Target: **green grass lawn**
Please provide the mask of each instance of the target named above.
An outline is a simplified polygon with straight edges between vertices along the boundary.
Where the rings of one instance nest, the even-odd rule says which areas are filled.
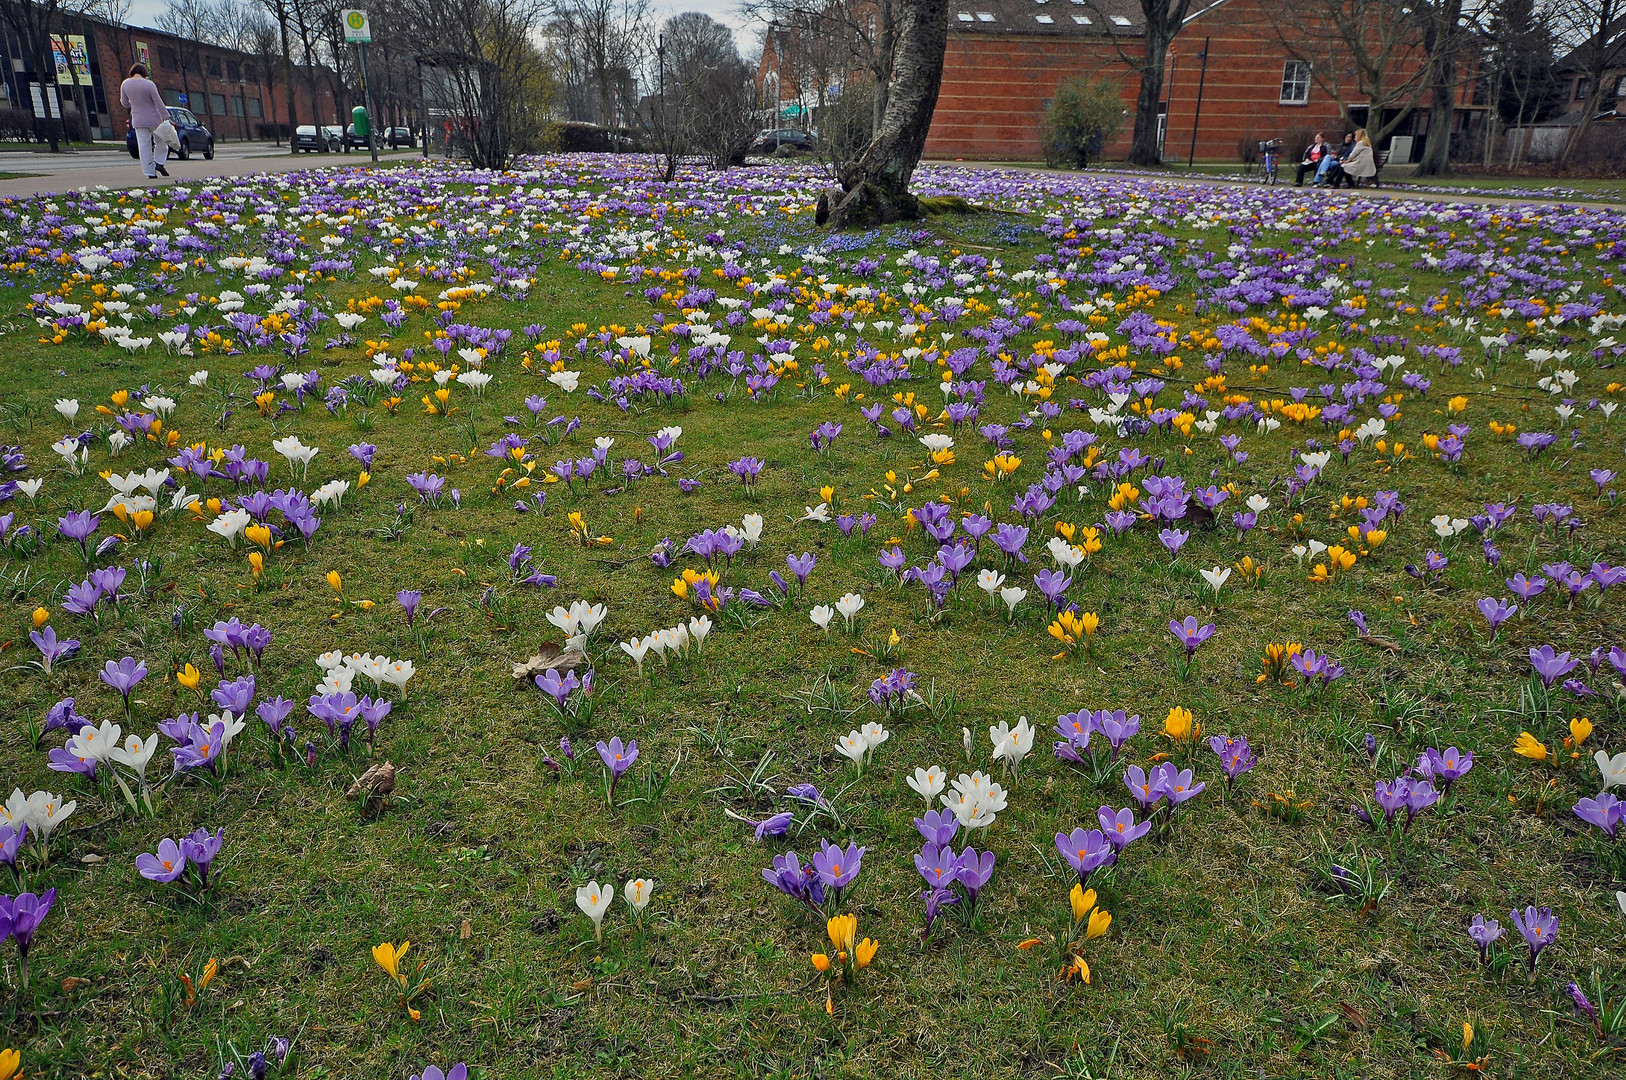
[[[1563,987],[1572,980],[1610,1010],[1625,999],[1621,854],[1570,810],[1600,786],[1590,751],[1626,749],[1612,667],[1573,671],[1604,696],[1526,701],[1532,646],[1586,653],[1625,642],[1619,587],[1566,604],[1556,581],[1493,639],[1475,603],[1547,564],[1622,560],[1621,514],[1587,472],[1621,465],[1621,427],[1587,402],[1616,394],[1615,330],[1512,316],[1516,296],[1620,310],[1611,224],[1595,216],[1445,221],[1387,203],[1341,202],[1324,213],[1262,189],[1177,192],[1128,180],[931,173],[926,186],[1024,212],[938,219],[825,242],[810,213],[811,174],[756,169],[653,186],[633,164],[563,159],[518,182],[434,167],[300,181],[268,178],[32,206],[5,224],[0,444],[17,444],[41,490],[0,507],[49,540],[5,551],[0,763],[12,785],[78,801],[49,852],[18,861],[27,889],[58,889],[20,988],[16,947],[5,944],[0,1018],[30,1077],[215,1077],[226,1059],[287,1035],[299,1077],[401,1077],[464,1060],[478,1077],[725,1076],[1419,1077],[1451,1075],[1466,1053],[1497,1077],[1597,1077],[1617,1071],[1626,1027],[1598,1039]],[[141,472],[195,443],[270,461],[269,490],[351,482],[307,546],[294,531],[259,571],[166,491],[145,531],[103,513],[97,538],[127,536],[95,565],[127,567],[122,600],[77,618],[63,604],[89,567],[54,522],[114,494],[99,472]],[[1072,430],[1098,433],[1094,464],[1133,446],[1160,460],[1126,479],[1161,473],[1234,491],[1172,558],[1145,519],[1121,537],[1104,528],[1112,482],[1065,485],[1011,567],[988,538],[941,610],[876,562],[894,542],[920,567],[938,547],[904,512],[933,500],[1001,522]],[[270,630],[255,697],[293,699],[297,760],[283,761],[252,714],[218,777],[173,774],[169,739],[152,762],[157,814],[132,814],[117,787],[47,768],[63,732],[34,735],[57,700],[146,736],[164,719],[202,709],[218,678],[202,630],[231,617]],[[1131,801],[1121,773],[1171,757],[1208,788],[1091,881],[1111,928],[1080,947],[1093,979],[1059,981],[1055,933],[1075,879],[1053,839]],[[973,917],[950,906],[924,941],[913,769],[933,765],[999,779],[1009,806],[968,842],[998,859]],[[723,586],[777,595],[768,575],[805,551],[817,565],[781,607],[728,603],[687,661],[635,665],[617,643],[705,613],[672,590],[689,536],[762,516],[761,544],[717,565]],[[809,860],[823,839],[866,848],[858,883],[841,905],[880,952],[830,999],[809,955],[831,951],[825,923],[767,886],[760,871],[787,849]],[[305,708],[330,650],[410,659],[417,671],[377,733],[344,749]],[[451,381],[448,414],[427,412],[433,350],[439,292],[498,276],[492,260],[525,270],[528,289],[451,299],[451,322],[513,331],[481,396]],[[1106,340],[1024,396],[1007,392],[985,352],[962,377],[987,382],[979,418],[951,430],[931,351],[967,348],[1004,312],[1034,317],[997,347],[1025,374],[1090,331]],[[721,372],[695,378],[672,299],[690,286],[745,300],[741,326],[703,305],[748,361],[781,336],[799,344],[771,390]],[[560,634],[546,613],[581,598],[608,608],[588,648],[595,692],[572,717],[510,671]],[[368,316],[351,334],[322,321],[295,359],[230,327],[214,299],[233,289],[258,318],[314,259],[344,256],[352,266],[304,278],[303,301]],[[1474,769],[1404,834],[1367,828],[1349,812],[1431,747],[1473,751]],[[1343,426],[1396,406],[1379,449],[1292,409],[1292,389],[1355,381],[1295,356],[1404,357]],[[1062,647],[1034,580],[1060,523],[1102,533],[1066,596],[1100,620],[1089,647]],[[1188,417],[1123,438],[1068,402],[1109,403],[1090,375],[1120,362],[1165,381],[1151,404]],[[226,841],[201,900],[139,876],[133,861],[164,838],[221,826]],[[1050,751],[1058,715],[1120,708],[1142,719],[1117,764],[1069,765]],[[1207,295],[1244,267],[1286,267],[1356,313],[1313,315],[1273,297],[1233,313]],[[616,374],[597,357],[604,338],[651,333],[652,370],[688,384],[673,402],[589,397]],[[144,232],[207,239],[189,258],[71,272],[53,253],[128,236],[127,210]],[[139,335],[212,326],[222,338],[126,350],[30,299],[41,292],[99,321],[122,281]],[[1272,641],[1333,655],[1346,672],[1322,694],[1257,678]],[[107,436],[140,387],[178,403],[161,427],[111,459]],[[1429,521],[1517,501],[1493,571],[1474,528],[1442,541]],[[654,879],[641,927],[618,896],[596,941],[577,887]],[[375,389],[329,411],[325,393],[415,349],[398,405]],[[955,443],[941,464],[891,418],[883,440],[858,410],[884,397]],[[1528,978],[1510,907],[1552,906],[1560,934]],[[411,1019],[371,952],[405,940],[426,984]],[[1026,716],[1039,733],[1017,776],[990,762],[989,727]],[[906,362],[913,378],[876,389],[842,365],[861,339]],[[1449,253],[1507,250],[1506,307],[1476,299],[1485,272],[1443,264]],[[923,702],[886,716],[865,694],[894,667],[915,672]],[[608,806],[595,741],[636,738],[640,755]],[[45,674],[28,636],[35,608],[83,654]],[[1270,406],[1275,431],[1181,407],[1187,394]],[[1227,794],[1211,734],[1245,735],[1260,760]],[[373,815],[344,795],[358,774],[387,758],[396,793]],[[645,438],[672,424],[684,459],[627,486],[622,459],[658,460]],[[607,437],[612,478],[544,483],[558,458],[588,456]],[[97,671],[127,655],[146,662],[129,720]],[[1348,535],[1381,490],[1405,503],[1379,544]],[[836,741],[870,720],[891,731],[860,776]],[[1507,926],[1498,963],[1483,969],[1465,928],[1476,913]],[[949,294],[969,299],[963,316],[899,337],[895,326]],[[259,404],[256,364],[321,376],[301,404],[275,380]],[[1170,619],[1216,625],[1184,678]],[[855,629],[815,627],[809,608],[862,593]],[[1028,589],[1012,617],[975,584],[985,567]],[[1008,425],[1015,473],[997,481],[980,424]],[[1351,546],[1354,566],[1313,581],[1310,541]],[[820,504],[878,519],[866,535],[804,518]],[[70,474],[51,444],[94,431],[85,475]],[[519,543],[557,588],[516,585],[508,555]],[[1171,708],[1191,709],[1204,737],[1182,743],[1160,734]],[[302,477],[271,445],[292,434],[320,451]],[[1332,453],[1323,475],[1298,492],[1288,482],[1314,444]],[[1163,258],[1173,285],[1155,292],[1088,277],[1157,272]],[[1472,429],[1457,465],[1427,448],[1453,422]],[[1140,312],[1174,333],[1171,350],[1118,328]],[[532,470],[484,454],[507,433],[525,436]],[[424,504],[405,478],[427,470],[460,494]],[[792,810],[789,836],[757,842],[746,823]],[[429,302],[391,331],[379,303],[416,294]],[[1539,525],[1537,503],[1568,503],[1585,528]],[[1489,424],[1560,436],[1536,457]],[[222,259],[267,256],[266,295]],[[173,472],[205,502],[249,491]],[[1249,560],[1261,576],[1234,571],[1216,596],[1200,572]],[[1254,493],[1271,503],[1244,535],[1230,521]],[[1596,725],[1574,761],[1562,742],[1577,715]],[[729,470],[742,454],[765,462],[754,492]],[[1553,751],[1545,764],[1512,753],[1521,730]],[[368,272],[398,254],[411,294]],[[108,232],[50,237],[46,213]],[[1073,263],[1060,293],[1096,316],[1063,310],[1046,278]],[[550,341],[578,390],[547,381]],[[826,420],[844,425],[826,454],[808,434]],[[1556,396],[1536,384],[1563,367],[1578,383]],[[377,445],[366,486],[348,445]],[[1518,343],[1489,356],[1479,336],[1507,330]],[[806,782],[823,792],[822,810],[786,796]],[[665,537],[680,550],[663,570],[647,554]],[[763,310],[776,274],[788,317]],[[395,596],[423,591],[412,628]],[[1400,369],[1432,379],[1425,396],[1400,382]],[[189,663],[204,673],[197,694],[175,678]],[[1345,896],[1334,863],[1368,880]],[[81,402],[71,426],[52,407],[59,397]],[[1061,414],[1012,427],[1047,401]],[[1530,350],[1568,350],[1537,370]],[[1431,550],[1449,565],[1414,578]],[[1418,348],[1460,350],[1460,367]]]

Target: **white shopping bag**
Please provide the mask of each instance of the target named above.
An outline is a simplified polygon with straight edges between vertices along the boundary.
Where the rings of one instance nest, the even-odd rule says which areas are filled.
[[[170,149],[179,152],[181,148],[181,142],[177,131],[172,121],[167,119],[154,129],[154,139],[156,143],[166,146]]]

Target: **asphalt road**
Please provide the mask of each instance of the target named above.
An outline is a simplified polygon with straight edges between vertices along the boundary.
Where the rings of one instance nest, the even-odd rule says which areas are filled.
[[[0,173],[31,174],[23,177],[0,179],[0,197],[19,196],[97,186],[116,188],[170,185],[210,178],[333,167],[360,167],[371,164],[367,152],[292,154],[270,143],[217,143],[215,159],[207,161],[195,153],[186,161],[168,160],[169,177],[150,181],[143,176],[139,165],[122,147],[72,151],[56,154],[27,151],[0,152]],[[380,161],[406,159],[422,154],[420,149],[380,152]]]

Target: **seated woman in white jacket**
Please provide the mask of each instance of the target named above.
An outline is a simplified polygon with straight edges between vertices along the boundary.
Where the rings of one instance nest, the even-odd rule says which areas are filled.
[[[1363,180],[1371,180],[1375,183],[1377,171],[1377,163],[1372,145],[1365,129],[1356,131],[1354,148],[1341,164],[1340,168],[1333,178],[1335,187],[1341,180],[1358,187]]]

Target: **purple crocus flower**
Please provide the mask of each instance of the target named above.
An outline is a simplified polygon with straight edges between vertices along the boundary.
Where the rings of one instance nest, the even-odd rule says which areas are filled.
[[[1592,798],[1583,798],[1573,807],[1573,812],[1584,821],[1599,828],[1612,841],[1617,838],[1622,819],[1626,814],[1626,804],[1605,790]]]
[[[1077,874],[1081,884],[1086,883],[1091,872],[1100,867],[1109,864],[1116,859],[1116,848],[1099,829],[1086,830],[1078,826],[1070,833],[1056,833],[1055,844],[1060,853]]]
[[[209,870],[212,863],[222,848],[224,831],[222,826],[212,837],[206,829],[199,829],[182,839],[179,846],[182,854],[196,867],[200,880],[200,887],[206,890],[209,886]]]
[[[1474,761],[1472,752],[1461,752],[1453,745],[1442,752],[1430,746],[1419,758],[1416,768],[1420,775],[1440,784],[1441,796],[1448,794],[1452,785],[1472,768]]]
[[[136,857],[135,864],[141,875],[148,880],[160,883],[170,883],[176,881],[185,872],[187,860],[180,844],[169,838],[165,838],[160,841],[156,855],[144,852]]]
[[[1192,616],[1188,616],[1182,621],[1170,620],[1169,631],[1185,648],[1188,660],[1193,656],[1197,648],[1211,637],[1216,629],[1216,625],[1212,623],[1199,626],[1198,620]]]
[[[148,672],[145,664],[127,655],[116,664],[112,661],[107,661],[99,675],[101,681],[118,691],[122,696],[126,712],[129,713],[129,698],[132,691],[146,676]]]
[[[861,869],[862,859],[866,849],[852,842],[845,849],[821,840],[821,851],[813,856],[813,868],[820,881],[825,887],[835,891],[838,903],[840,890],[855,880]]]
[[[1478,948],[1482,965],[1487,962],[1489,946],[1504,936],[1504,929],[1496,919],[1486,920],[1482,915],[1475,915],[1468,929],[1469,935]]]
[[[409,628],[413,625],[416,611],[422,599],[422,592],[417,590],[403,590],[398,591],[396,598],[404,613]]]
[[[1165,761],[1157,767],[1152,788],[1167,797],[1171,808],[1199,795],[1207,787],[1205,782],[1193,783],[1194,771],[1190,769],[1180,770],[1174,762]]]
[[[1531,599],[1546,590],[1547,580],[1538,574],[1534,579],[1527,579],[1523,573],[1517,573],[1505,581],[1505,585],[1519,597],[1527,607]]]
[[[571,693],[582,685],[574,670],[566,671],[562,677],[558,670],[550,668],[541,675],[534,677],[537,687],[550,696],[558,708],[563,710]]]
[[[915,856],[914,864],[930,889],[946,889],[956,880],[959,867],[958,857],[947,844],[939,846],[928,841]]]
[[[1189,539],[1190,531],[1182,531],[1166,528],[1159,532],[1159,540],[1173,557],[1177,557],[1180,549]]]
[[[935,922],[943,907],[957,903],[959,899],[951,890],[944,888],[927,888],[922,891],[921,897],[925,904],[925,925],[922,931],[922,939],[928,939]]]
[[[54,904],[57,889],[53,888],[40,895],[29,892],[22,893],[13,898],[0,895],[0,929],[9,927],[9,932],[16,942],[19,953],[19,980],[23,989],[28,989],[28,954],[33,938]]]
[[[1503,623],[1517,612],[1517,606],[1505,603],[1499,599],[1491,597],[1486,597],[1479,600],[1477,606],[1480,612],[1488,622],[1493,635]]]
[[[995,868],[996,858],[994,853],[990,850],[979,853],[973,848],[969,846],[960,853],[957,880],[966,891],[969,900],[974,905],[980,892],[989,883]]]
[[[1132,808],[1115,810],[1109,806],[1101,806],[1097,812],[1102,832],[1111,846],[1117,851],[1121,851],[1130,843],[1144,836],[1151,829],[1151,822],[1147,821],[1136,824]]]
[[[610,776],[610,796],[613,801],[614,789],[619,780],[637,759],[639,753],[636,740],[630,740],[624,745],[618,735],[612,738],[608,744],[602,741],[597,743],[596,748]]]
[[[0,863],[16,872],[16,862],[21,846],[25,842],[28,830],[27,824],[20,821],[14,829],[11,825],[0,825]],[[0,933],[5,929],[0,925]]]
[[[812,868],[801,864],[795,851],[773,857],[772,867],[761,871],[763,877],[768,883],[787,895],[805,904],[816,907],[822,905],[824,898],[823,885],[814,874]]]
[[[1140,714],[1125,716],[1125,710],[1102,710],[1094,716],[1095,730],[1099,731],[1108,741],[1112,749],[1112,758],[1116,759],[1123,745],[1140,731]]]
[[[1245,737],[1216,736],[1209,737],[1208,744],[1220,759],[1221,770],[1227,779],[1227,795],[1237,777],[1253,768],[1258,763]]]
[[[1036,586],[1050,604],[1059,608],[1063,595],[1072,582],[1071,578],[1061,571],[1053,571],[1047,568],[1040,570],[1034,579]]]
[[[958,820],[953,813],[946,811],[928,810],[923,817],[914,819],[913,825],[928,844],[945,847],[955,838],[959,825]]]
[[[790,811],[783,811],[754,824],[754,838],[759,843],[768,837],[782,837],[788,832],[789,826],[794,822],[794,813]]]
[[[76,639],[59,640],[54,628],[48,625],[42,630],[30,631],[30,639],[41,654],[40,665],[48,674],[57,661],[73,657],[80,649],[80,641]]]
[[[1130,765],[1126,770],[1123,777],[1124,782],[1144,813],[1148,811],[1163,798],[1164,792],[1157,787],[1155,774],[1149,779],[1139,765]]]
[[[1539,954],[1556,940],[1559,920],[1550,908],[1527,906],[1522,913],[1516,908],[1510,913],[1513,923],[1523,937],[1529,949],[1528,962],[1529,969],[1533,971]]]
[[[274,738],[280,736],[283,724],[295,706],[296,702],[279,697],[261,702],[256,708],[256,713],[266,724]]]
[[[82,556],[89,561],[88,539],[99,527],[99,516],[86,511],[70,512],[58,519],[57,528],[61,535],[77,543],[81,549]]]
[[[803,552],[801,556],[787,555],[786,560],[787,566],[794,575],[799,586],[804,586],[816,563],[816,558],[811,553]]]
[[[1546,689],[1549,689],[1560,679],[1576,667],[1579,661],[1572,658],[1570,652],[1556,653],[1552,646],[1546,645],[1539,648],[1530,648],[1529,659],[1535,673]]]

